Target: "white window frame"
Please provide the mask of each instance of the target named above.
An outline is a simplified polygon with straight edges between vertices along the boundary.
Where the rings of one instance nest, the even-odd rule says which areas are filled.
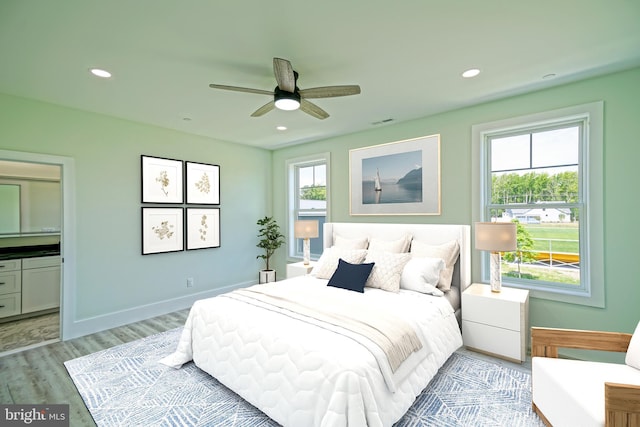
[[[472,222],[487,221],[486,215],[487,185],[489,160],[487,141],[489,136],[534,128],[584,119],[584,135],[579,168],[579,173],[584,206],[580,220],[580,237],[581,287],[573,290],[566,287],[551,288],[542,284],[538,286],[530,281],[526,284],[510,282],[508,278],[503,278],[503,284],[507,286],[529,289],[531,297],[604,308],[604,289],[603,176],[603,101],[586,104],[481,124],[472,126]],[[480,260],[482,281],[489,281],[488,254],[479,251],[475,253]]]
[[[325,222],[329,222],[330,214],[330,153],[326,152],[317,154],[289,159],[286,162],[287,190],[287,219],[286,223],[287,235],[287,257],[288,261],[301,261],[303,258],[302,252],[296,253],[297,244],[294,235],[294,223],[298,213],[297,206],[297,186],[296,169],[299,167],[310,166],[322,163],[326,164],[326,199]],[[319,238],[322,239],[323,233],[322,227],[320,227],[319,234]],[[311,260],[316,259],[312,253]]]

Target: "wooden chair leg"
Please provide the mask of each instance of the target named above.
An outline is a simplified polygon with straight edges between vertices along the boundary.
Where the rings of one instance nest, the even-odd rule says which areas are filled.
[[[539,417],[547,427],[553,427],[551,424],[537,406],[532,401],[532,408],[533,410]]]

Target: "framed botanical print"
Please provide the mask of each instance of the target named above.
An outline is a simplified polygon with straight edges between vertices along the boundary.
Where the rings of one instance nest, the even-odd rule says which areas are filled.
[[[187,250],[210,248],[215,248],[220,247],[221,243],[220,234],[220,208],[186,208],[186,218]]]
[[[183,161],[142,155],[141,158],[141,167],[142,203],[168,203],[179,204],[183,203]]]
[[[220,167],[217,165],[206,164],[186,161],[186,200],[187,204],[201,204],[220,205]]]
[[[150,254],[181,251],[184,250],[184,210],[182,207],[172,208],[160,208],[142,207],[142,255]]]

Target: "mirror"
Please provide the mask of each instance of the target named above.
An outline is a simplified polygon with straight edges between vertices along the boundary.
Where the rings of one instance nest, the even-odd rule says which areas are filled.
[[[0,184],[0,234],[5,233],[20,233],[20,186],[11,184]]]
[[[57,165],[50,165],[22,162],[17,162],[0,160],[0,235],[59,233],[61,225],[61,167]]]

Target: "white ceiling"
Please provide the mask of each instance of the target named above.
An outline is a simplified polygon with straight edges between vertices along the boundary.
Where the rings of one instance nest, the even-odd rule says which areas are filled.
[[[311,2],[296,0],[179,1],[175,0],[1,0],[0,5],[0,92],[39,100],[233,142],[269,148],[301,143],[389,124],[373,124],[390,118],[395,123],[640,65],[640,0],[485,0],[481,1],[429,0],[327,0]],[[288,58],[300,75],[298,85],[301,89],[329,85],[360,84],[361,95],[313,101],[331,115],[320,121],[300,111],[287,112],[276,110],[256,119],[249,115],[269,100],[268,96],[210,89],[208,83],[272,90],[276,85],[272,69],[272,57]],[[112,79],[102,80],[87,73],[90,67],[102,67],[114,73]],[[460,73],[469,68],[480,68],[480,76],[464,80]],[[289,127],[286,131],[275,130],[277,124]]]

